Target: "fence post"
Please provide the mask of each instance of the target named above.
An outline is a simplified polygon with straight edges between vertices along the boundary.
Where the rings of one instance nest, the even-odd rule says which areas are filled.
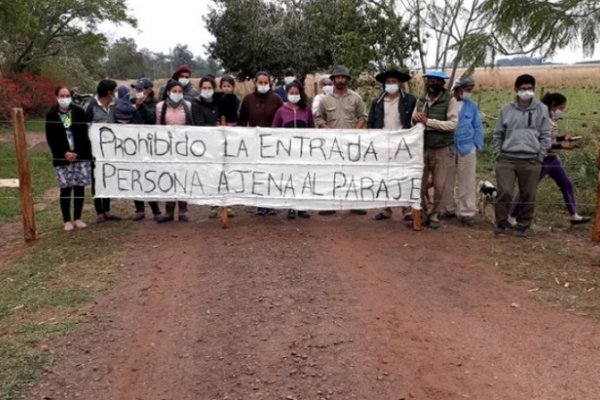
[[[599,151],[596,165],[598,170],[597,193],[597,198],[594,229],[593,233],[592,241],[596,242],[600,242],[600,149]]]
[[[29,166],[27,143],[25,133],[24,113],[22,108],[13,108],[12,113],[12,119],[17,163],[19,178],[19,190],[22,214],[25,241],[31,241],[36,240],[35,216],[33,202],[31,172]]]

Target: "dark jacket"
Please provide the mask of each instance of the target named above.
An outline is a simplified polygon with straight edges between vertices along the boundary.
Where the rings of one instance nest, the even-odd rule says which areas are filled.
[[[45,127],[46,135],[46,140],[51,150],[53,161],[53,166],[69,165],[69,161],[65,160],[65,153],[70,151],[69,144],[66,133],[66,129],[63,124],[59,115],[58,106],[54,106],[47,114]],[[88,134],[88,126],[86,119],[85,111],[81,108],[75,105],[71,105],[71,110],[72,124],[70,128],[73,134],[74,144],[74,148],[73,152],[78,155],[78,161],[92,161],[91,143]]]
[[[200,98],[193,99],[191,112],[194,125],[201,126],[215,126],[220,125],[220,116],[218,104],[214,99],[212,102],[207,102]]]
[[[223,94],[218,100],[219,107],[219,111],[220,115],[225,117],[227,123],[238,123],[238,112],[240,104],[239,100],[235,94]]]
[[[400,121],[401,125],[404,129],[408,129],[412,127],[412,116],[416,103],[416,97],[407,93],[401,92],[398,104],[400,116]],[[369,114],[367,124],[367,129],[383,129],[385,116],[384,103],[384,99],[387,94],[385,93],[373,101]]]
[[[143,103],[137,107],[137,111],[134,117],[133,123],[143,125],[154,125],[156,122],[156,106],[158,102],[153,90]]]
[[[260,94],[256,92],[251,93],[245,96],[242,102],[240,113],[238,120],[238,126],[263,127],[271,127],[275,114],[279,108],[284,104],[280,97],[271,91],[265,94]]]

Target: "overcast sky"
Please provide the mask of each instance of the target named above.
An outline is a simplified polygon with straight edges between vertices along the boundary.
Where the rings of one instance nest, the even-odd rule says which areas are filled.
[[[126,0],[131,14],[139,21],[137,29],[126,26],[117,26],[113,24],[106,23],[101,26],[101,30],[108,35],[109,39],[113,41],[121,37],[127,37],[135,39],[139,49],[147,48],[155,52],[169,53],[169,49],[179,43],[188,45],[189,49],[196,55],[206,56],[205,45],[211,41],[212,37],[205,28],[205,24],[203,18],[208,12],[209,7],[212,2],[208,0],[176,0],[172,6],[166,7],[164,2],[157,2],[145,0]],[[552,61],[564,63],[573,63],[585,60],[580,49],[566,49],[558,52]],[[595,56],[586,60],[596,59],[600,54],[597,50]]]

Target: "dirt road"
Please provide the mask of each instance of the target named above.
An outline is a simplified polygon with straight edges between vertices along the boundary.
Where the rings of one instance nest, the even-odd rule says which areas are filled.
[[[56,362],[40,383],[24,396],[33,399],[113,399],[117,400],[192,399],[375,399],[379,400],[420,399],[599,399],[600,375],[600,325],[590,319],[578,317],[531,300],[526,283],[510,281],[479,253],[482,246],[495,246],[491,230],[474,231],[451,225],[439,231],[412,232],[397,221],[375,222],[364,217],[345,214],[290,222],[283,216],[255,218],[249,209],[242,209],[227,231],[221,230],[217,221],[207,221],[205,208],[192,210],[193,222],[158,226],[150,221],[142,222],[131,237],[129,254],[121,278],[114,288],[99,297],[85,326],[55,345]]]

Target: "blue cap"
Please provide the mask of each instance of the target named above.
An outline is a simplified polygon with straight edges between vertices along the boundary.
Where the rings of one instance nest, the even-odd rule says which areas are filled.
[[[444,71],[438,70],[432,70],[434,71],[430,71],[423,75],[423,78],[436,78],[445,80],[450,78],[449,77]]]
[[[152,88],[153,87],[153,83],[152,82],[149,78],[143,77],[139,79],[138,79],[135,84],[134,87],[139,90],[144,89]]]

